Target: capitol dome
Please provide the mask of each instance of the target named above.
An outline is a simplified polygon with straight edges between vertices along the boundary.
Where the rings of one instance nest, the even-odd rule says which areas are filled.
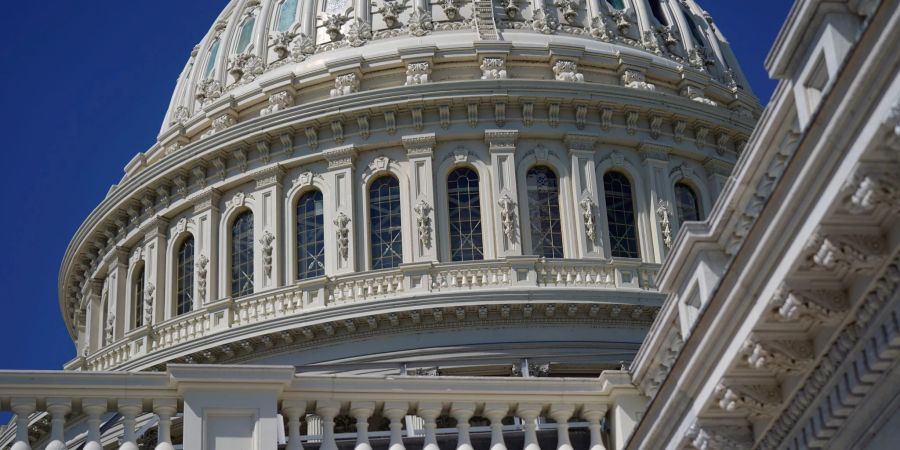
[[[608,0],[519,3],[512,1],[360,1],[231,0],[193,52],[180,76],[156,144],[129,162],[125,175],[78,230],[65,255],[59,281],[60,306],[79,355],[66,368],[87,371],[162,370],[168,362],[289,364],[314,373],[436,373],[466,375],[507,375],[531,371],[560,376],[593,376],[632,360],[664,298],[656,289],[656,274],[683,221],[705,220],[747,141],[760,108],[715,22],[692,0]]]

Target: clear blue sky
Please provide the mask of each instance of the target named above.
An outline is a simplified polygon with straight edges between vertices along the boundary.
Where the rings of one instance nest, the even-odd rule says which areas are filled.
[[[57,274],[66,246],[83,219],[101,201],[110,186],[120,180],[123,166],[137,153],[153,145],[176,80],[194,45],[200,40],[226,2],[222,0],[87,1],[51,0],[12,2],[0,16],[3,50],[0,60],[0,99],[3,103],[0,192],[4,198],[0,238],[0,369],[58,369],[75,355],[57,307]],[[790,7],[791,0],[700,0],[729,39],[755,91],[765,105],[774,87],[763,69],[763,61]]]

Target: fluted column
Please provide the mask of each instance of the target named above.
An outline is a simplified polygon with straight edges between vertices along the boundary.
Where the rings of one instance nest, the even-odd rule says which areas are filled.
[[[517,414],[522,420],[525,433],[524,434],[524,445],[523,450],[540,450],[536,432],[536,421],[542,410],[542,406],[538,404],[520,404],[517,409]]]
[[[158,435],[157,439],[158,443],[154,450],[175,450],[171,443],[171,419],[177,412],[177,399],[158,399],[153,401],[153,409],[158,417]]]
[[[606,405],[585,405],[581,416],[589,423],[588,427],[590,432],[590,445],[589,450],[607,450],[602,440],[601,421],[605,416],[608,408]]]
[[[402,422],[408,411],[409,404],[405,402],[385,402],[383,410],[383,414],[390,420],[390,439],[389,450],[406,450],[402,438]]]
[[[490,450],[507,450],[504,439],[502,420],[507,416],[509,409],[509,405],[505,403],[489,403],[484,406],[484,416],[490,420],[491,436]]]
[[[357,439],[355,447],[355,450],[372,450],[368,436],[368,420],[374,411],[375,403],[370,401],[366,401],[362,402],[351,402],[351,414],[357,421],[356,425]]]
[[[334,435],[334,419],[340,412],[340,402],[333,400],[321,400],[317,402],[316,412],[322,419],[323,435],[320,450],[337,450],[337,447]]]
[[[557,450],[574,450],[571,444],[569,433],[569,427],[568,420],[572,417],[574,410],[574,405],[552,405],[550,412],[551,416],[557,424]]]
[[[424,428],[425,434],[423,444],[423,450],[440,450],[436,440],[436,419],[441,414],[442,406],[440,403],[424,402],[419,404],[417,415],[423,418],[424,422]]]
[[[473,416],[475,409],[475,404],[471,402],[454,402],[451,407],[450,413],[457,421],[458,439],[457,450],[474,450],[470,438],[470,428],[469,419]]]
[[[64,434],[65,430],[66,415],[71,411],[71,400],[67,398],[48,398],[46,401],[46,408],[51,417],[51,441],[45,448],[45,450],[66,450],[67,448]]]
[[[288,418],[288,441],[286,446],[286,450],[304,450],[300,438],[300,418],[305,415],[307,406],[306,402],[302,400],[284,400],[282,404],[282,411]]]
[[[85,447],[84,445],[83,450],[103,450],[101,443],[101,437],[100,428],[102,415],[107,412],[107,399],[90,398],[82,400],[82,409],[88,416],[87,422],[88,428]]]
[[[120,399],[118,402],[118,411],[123,417],[123,434],[122,443],[118,450],[138,450],[135,433],[136,419],[137,415],[142,412],[142,399]]]
[[[31,450],[28,434],[29,416],[36,410],[36,400],[33,398],[13,398],[11,402],[11,409],[16,415],[16,434],[14,443],[10,450]]]

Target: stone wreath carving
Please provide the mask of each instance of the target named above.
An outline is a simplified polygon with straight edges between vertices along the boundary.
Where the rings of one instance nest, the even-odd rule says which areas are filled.
[[[333,222],[336,227],[336,235],[339,255],[345,260],[347,259],[349,246],[349,228],[350,218],[342,212],[337,215]]]

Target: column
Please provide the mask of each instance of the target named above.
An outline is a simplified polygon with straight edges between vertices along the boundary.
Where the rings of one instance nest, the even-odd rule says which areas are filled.
[[[569,434],[569,427],[568,420],[572,417],[574,410],[574,405],[552,405],[550,412],[551,416],[557,424],[557,450],[574,450],[571,444]]]
[[[516,413],[522,420],[525,433],[524,434],[524,443],[523,450],[540,450],[536,432],[537,419],[542,410],[542,406],[538,404],[519,404]]]
[[[325,213],[325,225],[326,273],[333,276],[342,274],[353,273],[358,265],[357,260],[362,251],[355,241],[356,235],[354,230],[363,228],[356,226],[357,218],[355,214],[354,199],[356,189],[354,164],[356,153],[353,144],[323,151],[323,155],[328,161],[328,172],[322,175],[333,191],[331,197],[331,204],[327,205]]]
[[[316,6],[318,2],[305,1],[300,3],[301,7],[300,27],[299,32],[303,34],[312,41],[313,46],[315,44],[316,36],[316,27],[317,15]]]
[[[590,445],[589,450],[607,450],[603,442],[601,428],[601,421],[606,415],[608,408],[606,405],[585,405],[581,414],[582,418],[588,421],[589,423],[588,427],[590,432]]]
[[[507,416],[509,409],[509,405],[505,403],[487,403],[484,407],[484,416],[490,420],[491,436],[490,450],[507,450],[504,439],[503,432],[503,427],[502,420]]]
[[[350,413],[356,420],[357,442],[356,440],[355,450],[372,450],[368,436],[368,420],[374,411],[375,407],[375,403],[370,401],[365,401],[361,402],[351,402]]]
[[[306,414],[307,404],[304,400],[295,400],[284,400],[282,403],[282,411],[288,418],[288,441],[286,446],[286,450],[303,450],[300,435],[300,418]]]
[[[67,398],[48,398],[46,401],[46,408],[51,417],[51,440],[44,449],[47,450],[67,450],[65,435],[65,428],[66,416],[71,410],[71,400]]]
[[[367,23],[371,24],[371,0],[354,0],[354,12],[356,17],[360,20]],[[416,0],[416,6],[420,1],[422,0]]]
[[[434,133],[417,135],[403,136],[402,141],[407,153],[410,166],[410,196],[414,219],[413,262],[424,262],[437,261],[436,241],[442,238],[435,235],[435,228],[436,222],[434,210],[436,206],[434,190],[435,179],[433,172],[433,152],[436,142]]]
[[[139,398],[135,399],[118,399],[118,412],[123,416],[123,432],[122,443],[118,450],[138,450],[135,431],[136,423],[136,418],[142,411],[142,399]]]
[[[672,204],[667,169],[669,148],[651,144],[642,144],[639,149],[645,171],[644,175],[646,182],[644,183],[649,192],[650,201],[646,214],[638,215],[650,218],[649,229],[652,239],[642,239],[642,250],[643,260],[652,262],[661,263],[667,249],[657,214],[657,208],[661,205],[663,201],[669,211]],[[639,205],[642,199],[637,199]]]
[[[214,188],[210,188],[195,198],[193,210],[196,230],[195,243],[195,283],[194,310],[200,308],[205,304],[219,299],[219,264],[215,264],[214,261],[219,261],[218,249],[221,214],[219,207],[221,193]]]
[[[424,422],[425,433],[422,450],[440,450],[436,440],[436,419],[440,414],[443,406],[439,403],[433,402],[423,402],[419,404],[417,415],[423,418]]]
[[[158,415],[158,435],[157,439],[158,443],[154,450],[174,450],[171,441],[171,419],[177,412],[177,400],[173,398],[171,399],[157,399],[153,401],[153,411]]]
[[[492,187],[493,197],[491,208],[494,212],[494,223],[497,249],[496,253],[499,258],[507,256],[518,256],[522,255],[520,220],[519,214],[522,209],[518,203],[517,177],[515,155],[518,131],[512,130],[485,130],[485,141],[488,145],[491,158],[491,166],[493,170]]]
[[[576,225],[574,258],[603,258],[603,241],[597,217],[600,203],[597,191],[597,180],[596,167],[594,161],[594,146],[596,139],[590,135],[566,135],[565,141],[569,150],[572,178],[572,198],[575,202],[571,206]]]
[[[175,309],[168,304],[170,300],[166,292],[166,259],[168,219],[157,216],[148,227],[145,239],[145,299],[150,298],[150,304],[145,304],[145,324],[158,323],[170,318]],[[147,322],[148,314],[151,320]],[[149,309],[149,315],[146,310]]]
[[[286,242],[282,217],[284,216],[284,192],[282,181],[285,171],[278,164],[261,170],[256,176],[256,189],[253,195],[257,198],[258,210],[254,212],[254,233],[255,245],[254,292],[259,292],[283,286],[284,282],[283,271],[283,255]]]
[[[693,35],[690,26],[687,22],[688,19],[685,17],[684,12],[677,0],[668,0],[669,7],[673,13],[675,24],[680,32],[680,34],[685,51],[685,55],[689,55],[691,50],[695,47],[695,43],[693,41]]]
[[[650,17],[649,7],[646,3],[646,0],[631,0],[636,12],[638,24],[638,30],[639,40],[643,43],[643,32],[646,30],[654,30],[652,24],[654,23]]]
[[[15,440],[10,450],[31,450],[28,434],[29,422],[29,416],[36,411],[36,400],[33,398],[11,398],[11,409],[16,415],[16,431]]]
[[[316,407],[316,412],[322,419],[323,430],[320,450],[338,450],[334,435],[334,419],[340,412],[340,402],[333,400],[318,400]]]
[[[113,336],[109,343],[114,342],[123,336],[126,330],[128,308],[127,307],[128,299],[126,298],[128,265],[128,253],[124,248],[116,247],[113,252],[113,257],[108,267],[108,300],[109,304],[108,311],[113,315]],[[109,317],[102,319],[107,322]]]
[[[88,427],[86,442],[82,450],[103,450],[101,443],[101,435],[100,431],[101,417],[107,410],[107,400],[100,398],[87,398],[82,400],[82,411],[88,415],[87,423]]]
[[[475,404],[472,402],[454,402],[451,407],[450,413],[457,422],[458,437],[457,450],[474,450],[470,438],[470,428],[469,419],[473,416],[475,409]]]
[[[406,450],[402,440],[402,422],[408,411],[409,406],[407,402],[385,402],[383,409],[383,413],[390,421],[390,439],[389,450]]]

